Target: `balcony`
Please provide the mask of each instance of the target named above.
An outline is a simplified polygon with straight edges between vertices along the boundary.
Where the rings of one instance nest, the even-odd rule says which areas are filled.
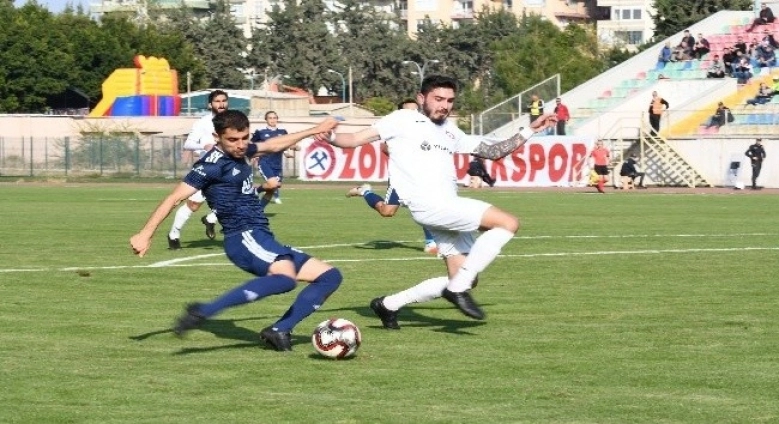
[[[460,11],[453,11],[450,17],[451,19],[455,20],[470,19],[474,19],[474,12],[471,10],[462,10]]]

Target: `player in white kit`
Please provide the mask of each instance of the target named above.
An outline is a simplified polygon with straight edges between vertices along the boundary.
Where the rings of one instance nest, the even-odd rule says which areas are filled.
[[[222,90],[213,90],[208,97],[208,103],[211,113],[202,117],[195,122],[183,146],[183,150],[192,151],[198,158],[211,149],[215,144],[214,128],[212,120],[217,113],[228,110],[228,94]],[[186,203],[180,206],[174,216],[174,220],[168,235],[168,245],[171,250],[181,249],[180,238],[181,230],[193,213],[197,211],[205,201],[203,194],[199,191],[187,199]],[[213,240],[216,236],[215,226],[217,222],[216,214],[212,211],[200,220],[205,225],[207,237]]]
[[[397,311],[405,305],[443,297],[454,304],[466,315],[475,319],[483,319],[485,315],[470,294],[473,281],[498,255],[503,247],[519,229],[519,222],[516,217],[483,201],[458,196],[453,153],[464,153],[493,160],[505,157],[521,146],[535,133],[555,124],[555,114],[544,114],[527,128],[508,139],[500,141],[467,135],[448,119],[456,97],[457,83],[453,78],[435,75],[425,78],[417,97],[421,110],[398,110],[378,120],[371,128],[349,134],[336,134],[327,141],[338,147],[351,148],[381,139],[385,141],[389,150],[389,178],[403,205],[407,206],[414,220],[430,230],[446,263],[448,275],[429,279],[399,293],[374,299],[370,305],[382,321],[385,328],[398,329]],[[484,233],[475,238],[477,229]]]

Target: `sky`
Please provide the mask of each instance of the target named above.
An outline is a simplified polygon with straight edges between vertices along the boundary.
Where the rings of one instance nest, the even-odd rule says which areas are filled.
[[[37,0],[37,3],[42,5],[46,7],[54,13],[62,12],[67,4],[71,4],[75,6],[82,4],[86,11],[90,2],[89,0]],[[25,0],[14,0],[14,4],[17,6],[21,6],[28,2]],[[96,2],[99,0],[92,0]]]

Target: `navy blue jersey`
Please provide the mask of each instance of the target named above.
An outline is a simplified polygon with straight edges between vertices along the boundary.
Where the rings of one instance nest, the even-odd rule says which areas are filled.
[[[277,152],[264,155],[259,160],[259,166],[265,168],[279,172],[275,175],[280,175],[280,171],[282,170],[283,160],[283,152]],[[264,142],[271,138],[288,134],[286,130],[278,128],[275,129],[265,128],[264,129],[256,130],[253,134],[251,140],[253,142]]]
[[[182,179],[185,183],[202,191],[211,210],[215,212],[226,236],[249,230],[260,229],[269,233],[268,220],[264,213],[264,207],[259,201],[254,187],[252,166],[247,159],[235,159],[225,154],[217,148],[213,148],[194,164],[192,170]],[[256,145],[250,143],[247,150],[247,157],[254,155],[257,149]]]

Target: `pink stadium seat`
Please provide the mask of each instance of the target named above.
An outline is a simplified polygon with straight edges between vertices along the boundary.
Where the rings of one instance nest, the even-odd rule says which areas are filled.
[[[607,98],[612,96],[612,92],[609,90],[607,90],[603,92],[600,97],[603,98]]]
[[[636,75],[636,79],[640,79],[642,80],[646,78],[646,72],[640,72]]]

